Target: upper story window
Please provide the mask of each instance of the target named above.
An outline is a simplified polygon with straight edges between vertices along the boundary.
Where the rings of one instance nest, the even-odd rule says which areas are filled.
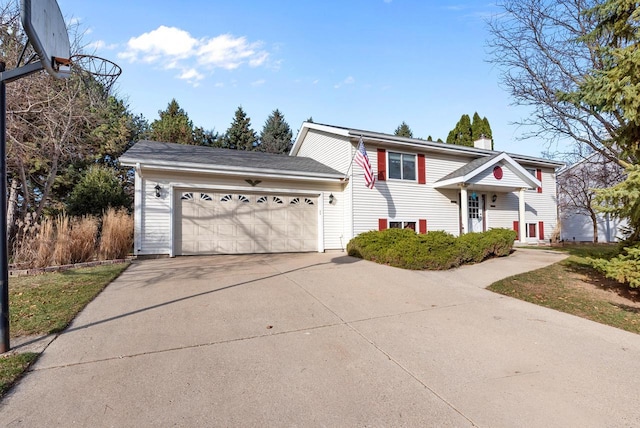
[[[388,177],[391,179],[398,179],[416,181],[416,155],[411,154],[388,152]]]

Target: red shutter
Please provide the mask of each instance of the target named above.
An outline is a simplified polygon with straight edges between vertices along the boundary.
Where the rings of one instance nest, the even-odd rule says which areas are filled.
[[[542,181],[542,173],[541,169],[536,169],[536,177],[541,183]],[[542,193],[542,187],[538,187],[537,191],[538,193]]]
[[[425,155],[423,154],[418,154],[418,183],[421,184],[426,184],[426,178],[425,159]]]
[[[378,176],[378,181],[385,181],[386,179],[386,153],[385,149],[378,148],[377,151]]]
[[[544,222],[540,222],[538,223],[539,229],[539,240],[545,240],[544,231]]]
[[[519,232],[519,221],[514,221],[513,224],[513,230],[516,231],[517,235],[516,240],[520,241]]]
[[[427,232],[427,220],[425,219],[420,219],[419,222],[419,233],[424,234],[428,233]]]
[[[379,230],[384,230],[388,228],[388,226],[387,219],[380,219],[379,218],[378,223]]]

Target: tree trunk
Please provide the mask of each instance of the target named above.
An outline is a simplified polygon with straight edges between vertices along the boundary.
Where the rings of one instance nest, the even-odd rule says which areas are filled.
[[[18,192],[18,180],[14,177],[11,182],[7,210],[7,238],[10,243],[12,241],[15,232],[17,208]]]
[[[594,243],[598,243],[598,229],[597,218],[596,214],[592,209],[590,212],[590,216],[592,221],[593,229],[593,241]]]

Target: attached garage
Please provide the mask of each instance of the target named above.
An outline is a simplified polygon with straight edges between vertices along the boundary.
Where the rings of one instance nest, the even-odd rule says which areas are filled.
[[[317,197],[309,196],[236,192],[213,192],[205,190],[187,190],[176,191],[179,201],[175,218],[176,222],[175,233],[177,255],[228,254],[318,251],[318,204]]]
[[[311,158],[147,141],[139,141],[120,158],[121,164],[135,167],[135,227],[134,250],[136,255],[188,255],[311,252],[342,247],[344,213],[341,197],[346,181],[343,174]]]

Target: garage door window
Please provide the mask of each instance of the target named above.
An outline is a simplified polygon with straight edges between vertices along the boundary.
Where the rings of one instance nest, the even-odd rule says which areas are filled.
[[[281,198],[274,196],[273,198],[273,202],[277,204],[283,204],[283,200]]]
[[[221,197],[220,201],[223,202],[228,202],[232,200],[232,195],[228,194],[229,195],[223,195],[225,196]]]
[[[200,195],[200,199],[204,201],[211,201],[213,200],[211,196],[207,194],[201,193]]]
[[[266,196],[263,196],[257,199],[257,203],[267,203],[268,199]]]
[[[181,198],[183,200],[192,200],[193,198],[193,193],[189,192],[190,193],[184,193]]]

